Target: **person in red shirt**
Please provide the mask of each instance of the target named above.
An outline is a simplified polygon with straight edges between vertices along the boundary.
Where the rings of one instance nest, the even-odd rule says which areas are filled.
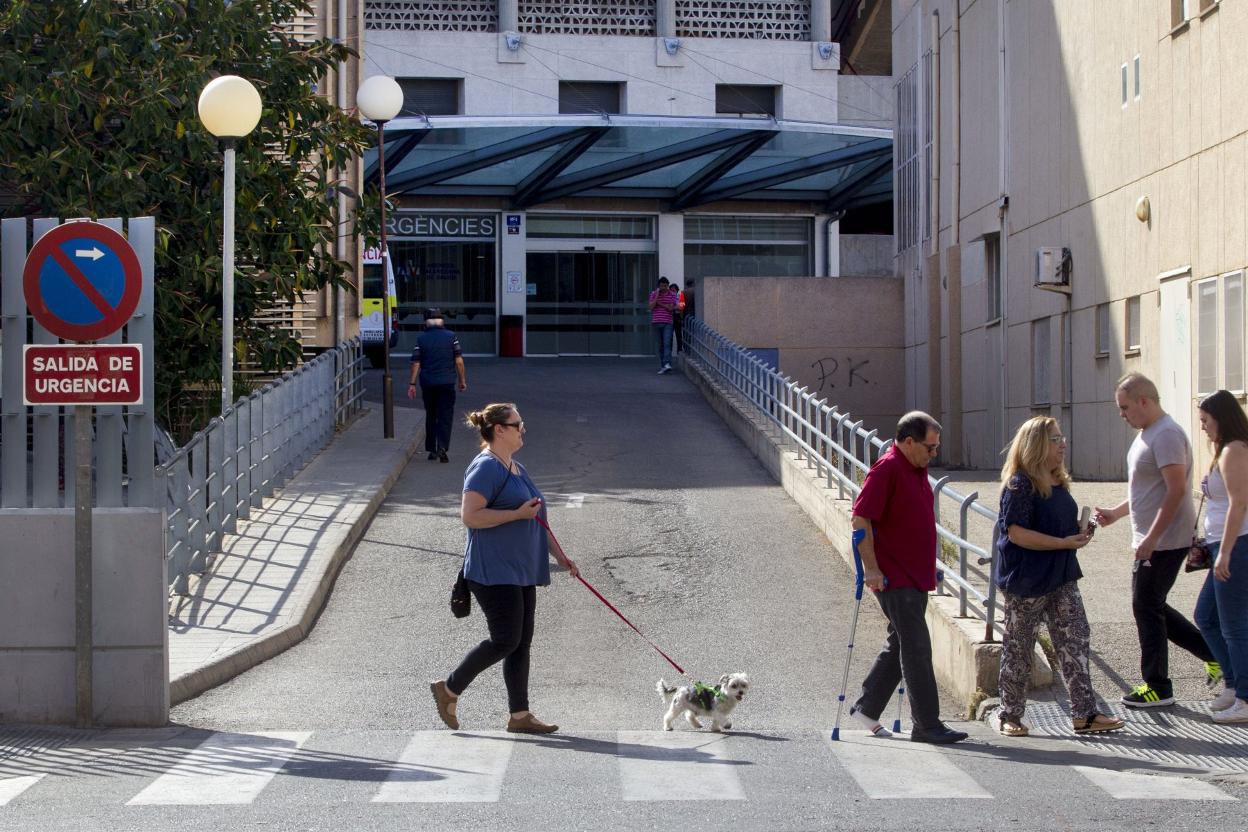
[[[928,593],[936,587],[936,519],[927,468],[939,451],[941,427],[929,414],[915,410],[899,420],[893,446],[871,467],[853,507],[853,529],[867,532],[859,546],[865,585],[872,589],[889,623],[887,641],[864,681],[861,694],[849,713],[876,736],[890,736],[877,720],[904,676],[913,718],[912,741],[940,744],[957,743],[969,735],[949,728],[939,718],[939,696],[932,663],[930,634],[925,619]]]

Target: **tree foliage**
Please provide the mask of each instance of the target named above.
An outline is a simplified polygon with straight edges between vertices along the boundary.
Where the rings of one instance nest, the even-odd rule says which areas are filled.
[[[13,197],[4,214],[70,217],[155,216],[158,228],[156,262],[156,374],[158,406],[166,422],[184,428],[197,400],[211,402],[219,395],[221,322],[222,156],[218,141],[204,130],[196,115],[197,97],[209,80],[224,73],[244,76],[258,87],[265,108],[256,131],[238,143],[236,222],[236,358],[249,357],[267,371],[282,369],[297,360],[300,345],[289,333],[254,322],[257,310],[331,284],[345,286],[350,265],[334,258],[334,170],[359,156],[370,132],[315,91],[336,63],[351,54],[346,46],[327,41],[297,43],[282,27],[308,6],[301,0],[0,0],[0,190]]]

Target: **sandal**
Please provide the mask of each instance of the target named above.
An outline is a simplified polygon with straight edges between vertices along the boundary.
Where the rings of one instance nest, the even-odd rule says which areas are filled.
[[[999,722],[998,731],[1003,735],[1009,737],[1027,737],[1029,734],[1029,729],[1018,720],[1010,719],[1004,719]]]
[[[1098,733],[1119,730],[1126,726],[1122,719],[1094,712],[1084,720],[1073,719],[1074,733],[1079,734]]]

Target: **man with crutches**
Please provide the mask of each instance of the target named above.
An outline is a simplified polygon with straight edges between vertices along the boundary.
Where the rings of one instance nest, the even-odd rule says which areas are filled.
[[[871,467],[853,507],[853,528],[864,533],[858,547],[862,562],[864,584],[874,593],[888,622],[887,640],[864,681],[861,695],[849,711],[856,721],[878,736],[888,736],[878,721],[893,692],[904,677],[913,721],[911,741],[947,745],[966,739],[968,734],[948,728],[939,718],[939,695],[932,664],[930,635],[925,618],[928,595],[936,586],[936,531],[933,495],[927,476],[927,466],[936,457],[940,442],[941,426],[927,413],[912,411],[899,420],[893,446]]]

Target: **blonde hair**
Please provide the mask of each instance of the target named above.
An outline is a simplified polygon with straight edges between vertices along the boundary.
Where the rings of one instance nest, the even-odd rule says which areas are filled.
[[[486,448],[494,439],[495,426],[508,422],[515,411],[515,403],[492,403],[479,410],[466,413],[465,422],[468,426],[478,430],[481,440],[481,448]]]
[[[1016,432],[1006,453],[1006,461],[1001,471],[1002,489],[1007,488],[1011,479],[1018,473],[1028,477],[1037,493],[1046,500],[1052,493],[1051,478],[1055,478],[1059,486],[1069,486],[1071,479],[1063,464],[1055,470],[1047,469],[1046,462],[1050,449],[1050,430],[1058,425],[1055,419],[1045,416],[1036,416],[1023,423]]]

